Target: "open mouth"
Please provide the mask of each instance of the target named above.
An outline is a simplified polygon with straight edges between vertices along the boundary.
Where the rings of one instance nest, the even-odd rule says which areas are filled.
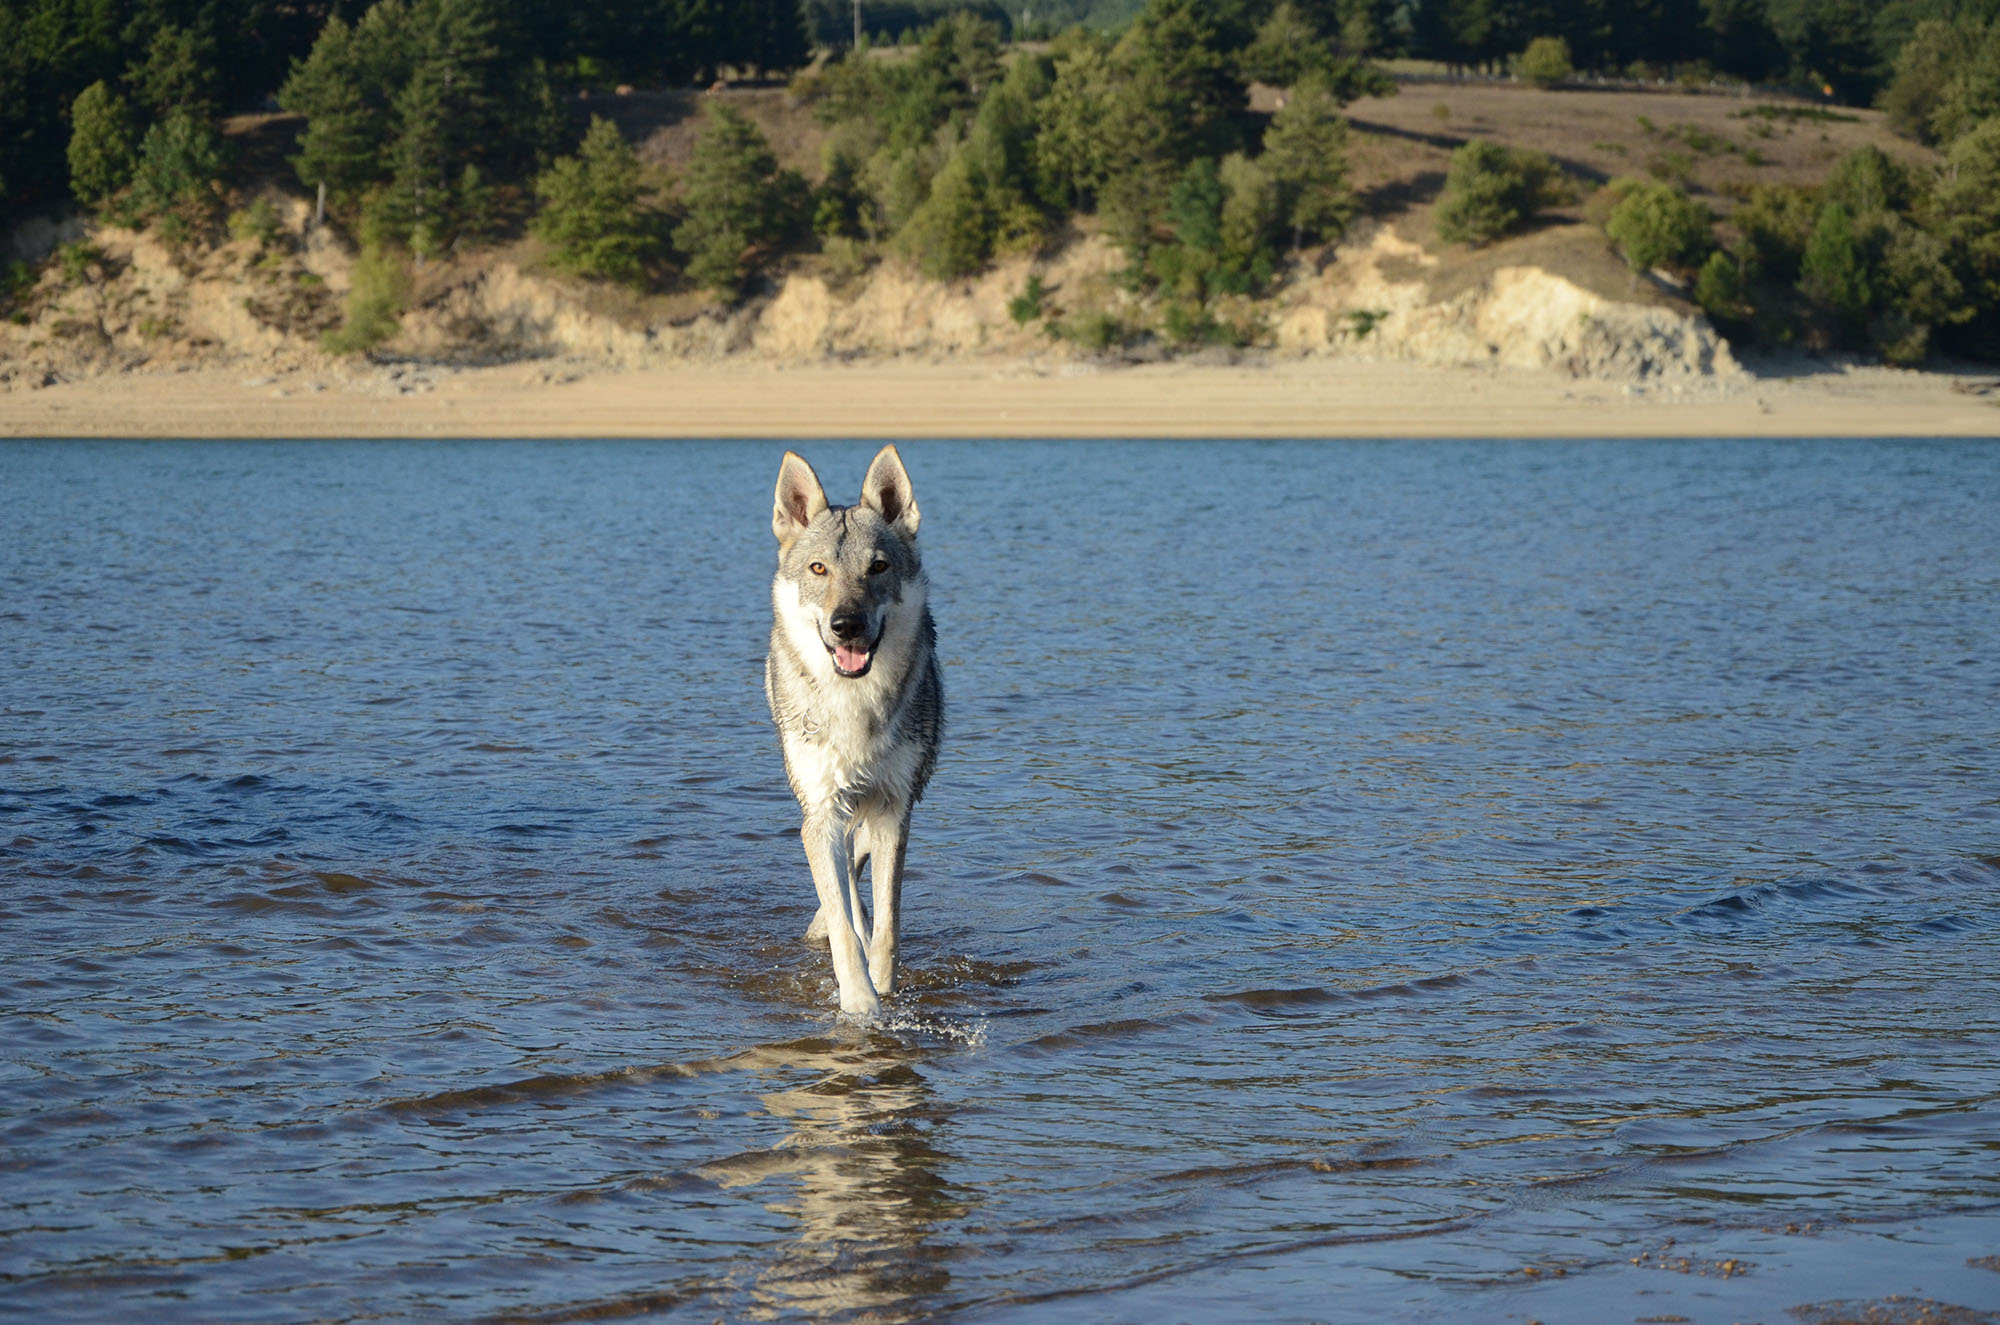
[[[859,678],[868,672],[872,663],[873,647],[844,644],[827,646],[837,673],[844,677]]]

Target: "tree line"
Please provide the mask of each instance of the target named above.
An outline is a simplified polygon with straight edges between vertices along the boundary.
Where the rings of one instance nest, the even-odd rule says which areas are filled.
[[[596,0],[588,5],[541,0],[411,0],[398,16],[368,17],[379,7],[364,0],[0,0],[0,205],[53,202],[68,182],[67,155],[77,97],[98,83],[104,88],[93,100],[123,104],[135,138],[178,113],[211,129],[218,116],[267,108],[335,25],[349,34],[366,24],[376,45],[365,70],[371,98],[404,90],[400,61],[419,66],[418,78],[428,87],[437,73],[476,72],[480,98],[537,100],[592,85],[686,83],[725,66],[786,71],[805,63],[812,47],[798,0]],[[496,157],[531,153],[536,130],[502,122]],[[382,50],[383,40],[433,44],[422,53]],[[470,44],[438,53],[436,42]]]
[[[1079,212],[1091,214],[1127,254],[1126,283],[1158,297],[1159,333],[1178,343],[1254,336],[1241,296],[1260,294],[1289,251],[1338,238],[1358,208],[1346,175],[1344,104],[1392,89],[1379,57],[1417,50],[1464,64],[1492,63],[1507,48],[1547,81],[1652,60],[1831,81],[1878,96],[1899,129],[1944,151],[1944,171],[1914,171],[1882,156],[1841,163],[1819,189],[1758,189],[1724,226],[1669,181],[1615,181],[1591,211],[1635,265],[1681,270],[1710,314],[1739,335],[1871,349],[1907,361],[1939,348],[1992,355],[2000,334],[2000,0],[1642,0],[1618,7],[1592,0],[1110,0],[1135,12],[1118,28],[1067,27],[1048,42],[1010,46],[1036,8],[866,0],[869,21],[929,20],[896,33],[897,52],[846,49],[811,65],[814,32],[853,13],[852,0],[610,0],[589,8],[536,0],[290,0],[0,0],[1,116],[0,169],[46,194],[56,172],[79,200],[182,238],[219,222],[217,183],[229,170],[216,116],[268,100],[302,117],[292,168],[366,252],[349,346],[391,327],[398,253],[424,259],[532,228],[560,266],[633,285],[689,282],[737,299],[782,255],[812,249],[846,270],[892,252],[947,280],[1041,246]],[[594,120],[578,140],[576,92],[615,85],[704,82],[721,69],[784,74],[827,131],[818,183],[783,168],[753,122],[717,101],[678,181],[647,171],[614,125]],[[1438,214],[1442,239],[1485,243],[1579,192],[1547,159],[1474,142],[1455,159]],[[1049,330],[1102,346],[1136,331],[1096,313]],[[1287,90],[1275,115],[1248,111],[1253,81]],[[1014,309],[1024,322],[1043,315],[1033,286]]]
[[[1412,0],[1293,0],[1298,13],[1344,55],[1367,58],[1405,56],[1496,70],[1536,38],[1561,38],[1576,69],[1597,74],[1703,69],[1749,81],[1826,88],[1849,104],[1867,104],[1890,82],[1902,50],[1926,24],[1989,23],[2000,10],[2000,0]],[[76,97],[96,82],[127,105],[139,133],[178,110],[197,120],[266,106],[333,22],[354,30],[373,7],[365,0],[0,0],[0,199],[48,202],[68,183],[65,158]],[[803,65],[813,44],[835,49],[851,41],[854,0],[607,0],[583,6],[551,0],[456,0],[417,22],[486,30],[503,63],[541,68],[540,77],[559,93],[590,82],[656,85],[702,78],[723,65],[782,71]],[[908,40],[954,14],[982,19],[1008,39],[1050,38],[1080,23],[1102,33],[1123,30],[1148,9],[1141,0],[864,0],[859,6],[866,37],[876,44]],[[1268,17],[1276,0],[1216,0],[1205,8],[1223,48],[1241,48]]]

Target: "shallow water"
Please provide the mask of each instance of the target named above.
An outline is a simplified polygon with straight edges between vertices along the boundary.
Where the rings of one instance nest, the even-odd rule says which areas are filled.
[[[903,447],[921,504],[951,706],[947,751],[913,834],[903,994],[877,1029],[837,1022],[825,953],[799,941],[814,902],[760,689],[777,444],[0,444],[0,1309],[43,1319],[527,1318],[1788,1320],[1793,1305],[1903,1295],[2000,1308],[2000,447],[1982,443],[918,444]],[[845,501],[872,447],[801,447]]]

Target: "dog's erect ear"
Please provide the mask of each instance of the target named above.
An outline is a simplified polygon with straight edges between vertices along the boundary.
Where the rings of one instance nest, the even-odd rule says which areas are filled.
[[[786,451],[776,487],[773,517],[773,531],[781,546],[787,545],[803,531],[813,518],[829,508],[822,485],[809,464],[794,452]]]
[[[919,525],[920,515],[909,478],[894,445],[887,445],[877,454],[864,480],[861,500],[864,505],[874,510],[907,540],[914,540]]]

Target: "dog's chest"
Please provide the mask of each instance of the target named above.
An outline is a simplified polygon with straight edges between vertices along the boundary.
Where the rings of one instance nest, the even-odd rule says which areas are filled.
[[[797,726],[784,733],[785,751],[796,786],[802,795],[817,802],[856,800],[878,791],[897,799],[903,795],[914,770],[903,756],[906,743],[896,740],[881,706],[858,695],[852,699],[822,695]]]

